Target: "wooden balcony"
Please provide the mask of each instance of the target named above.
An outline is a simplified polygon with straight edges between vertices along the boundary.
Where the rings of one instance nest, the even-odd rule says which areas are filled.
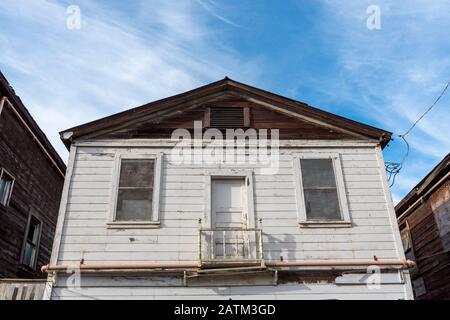
[[[201,268],[217,268],[259,266],[264,268],[263,244],[262,233],[261,229],[251,228],[203,228],[199,230],[199,263]]]

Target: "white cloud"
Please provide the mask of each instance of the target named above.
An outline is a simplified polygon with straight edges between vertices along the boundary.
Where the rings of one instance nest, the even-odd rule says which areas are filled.
[[[227,75],[251,84],[258,81],[263,71],[271,81],[275,70],[282,64],[279,60],[268,60],[279,55],[268,52],[259,53],[261,61],[244,59],[225,42],[228,28],[214,29],[214,25],[227,24],[236,32],[237,23],[228,16],[235,17],[211,0],[185,1],[170,1],[144,0],[114,4],[128,7],[126,12],[109,2],[77,1],[81,9],[82,25],[81,30],[67,30],[66,25],[66,5],[53,1],[6,0],[0,2],[0,29],[8,31],[0,33],[0,66],[39,123],[64,158],[67,154],[59,139],[57,131],[157,99],[171,95],[223,77]],[[449,79],[450,61],[448,42],[450,2],[443,0],[420,1],[355,0],[341,1],[322,0],[313,28],[315,37],[320,37],[319,44],[326,43],[327,59],[333,59],[334,70],[299,76],[296,72],[295,60],[283,77],[301,80],[294,83],[281,79],[280,83],[287,91],[297,93],[299,86],[323,94],[322,102],[333,101],[334,108],[329,111],[350,115],[359,114],[361,119],[371,118],[371,124],[399,133],[403,133],[434,100]],[[397,198],[401,197],[431,169],[450,149],[448,134],[450,91],[432,111],[425,117],[408,137],[411,147],[411,154],[398,178],[394,191]],[[381,30],[368,30],[366,26],[367,7],[373,4],[381,6]],[[397,138],[385,152],[386,160],[396,161],[401,159],[404,147]],[[303,39],[305,50],[311,50],[310,39]],[[301,50],[292,50],[294,55],[302,55]],[[336,110],[338,105],[345,109],[348,104],[348,110]],[[288,46],[276,50],[291,50]]]
[[[216,12],[218,8],[216,7],[218,7],[216,3],[210,0],[196,0],[196,2],[204,8],[212,16],[225,23],[231,25],[235,27],[241,27],[240,25],[228,19],[221,15]]]
[[[325,11],[321,26],[325,36],[335,39],[329,46],[341,67],[341,74],[337,83],[325,83],[322,90],[332,98],[358,106],[361,114],[372,117],[374,124],[398,134],[404,133],[408,128],[434,101],[450,78],[450,63],[448,41],[450,2],[437,0],[424,2],[419,0],[401,1],[351,1],[341,2],[326,0],[321,2]],[[402,171],[398,176],[393,191],[398,200],[426,175],[450,150],[450,142],[448,135],[450,92],[434,108],[407,137],[411,147],[411,152]],[[381,30],[368,30],[366,26],[367,13],[366,8],[373,3],[381,8]],[[386,160],[399,161],[406,147],[397,138],[386,151]],[[419,169],[413,165],[418,162],[423,163]]]

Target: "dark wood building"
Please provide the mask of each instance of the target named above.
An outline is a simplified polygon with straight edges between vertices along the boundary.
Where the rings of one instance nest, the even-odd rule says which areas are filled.
[[[406,256],[416,261],[417,265],[411,273],[415,299],[450,299],[450,185],[449,181],[450,161],[450,153],[419,183],[408,194],[396,207],[396,212]]]
[[[57,219],[59,203],[65,174],[65,165],[44,134],[0,71],[0,243],[0,278],[42,278],[46,276],[40,271],[40,267],[49,262]]]

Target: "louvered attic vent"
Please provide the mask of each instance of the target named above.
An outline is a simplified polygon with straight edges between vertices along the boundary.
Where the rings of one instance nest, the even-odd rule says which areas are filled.
[[[238,107],[215,107],[210,109],[210,127],[215,128],[242,128],[245,126],[244,117],[244,108]]]

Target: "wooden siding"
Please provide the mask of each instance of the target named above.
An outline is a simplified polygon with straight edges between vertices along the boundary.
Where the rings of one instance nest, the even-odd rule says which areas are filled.
[[[171,163],[169,158],[171,149],[167,147],[105,147],[97,146],[77,146],[73,161],[73,170],[68,186],[67,205],[58,255],[53,259],[56,264],[78,264],[82,258],[87,263],[165,262],[172,263],[196,263],[198,256],[198,228],[210,218],[205,205],[205,189],[209,172],[217,169],[218,165],[178,165]],[[270,261],[294,261],[312,259],[371,259],[375,256],[381,259],[404,258],[393,234],[399,231],[395,228],[387,206],[386,193],[380,172],[379,147],[342,147],[336,146],[280,148],[280,171],[275,175],[258,175],[258,167],[247,164],[240,166],[243,171],[254,170],[253,182],[254,194],[255,224],[263,230],[265,260]],[[219,288],[203,287],[183,287],[180,278],[148,279],[137,284],[131,275],[124,277],[84,276],[81,290],[72,290],[66,286],[66,275],[61,274],[52,290],[51,299],[114,299],[118,298],[151,299],[225,299],[229,298],[238,299],[406,299],[410,298],[409,282],[405,283],[403,275],[400,282],[383,282],[379,290],[371,290],[360,283],[286,283],[275,286],[224,286]],[[339,153],[352,224],[351,228],[302,228],[298,226],[297,204],[295,181],[294,157],[298,152]],[[125,152],[132,155],[165,153],[162,165],[160,207],[161,229],[108,229],[107,224],[110,214],[116,155]],[[239,169],[237,165],[222,165],[221,169],[228,168]]]
[[[28,278],[45,277],[39,268],[49,262],[53,240],[54,231],[57,219],[58,208],[63,181],[63,177],[58,173],[30,135],[9,108],[6,104],[0,116],[0,168],[4,168],[15,177],[15,182],[8,208],[0,205],[0,278],[6,277],[10,278],[19,277]],[[20,260],[29,214],[36,215],[42,222],[42,232],[36,270],[32,270],[20,265]]]
[[[297,118],[291,117],[255,104],[245,103],[249,106],[250,112],[250,128],[263,129],[279,128],[279,135],[280,139],[331,139],[335,140],[342,139],[356,139],[351,135],[329,129]],[[143,138],[170,138],[174,129],[183,128],[193,131],[194,121],[204,121],[205,117],[205,109],[216,104],[211,104],[206,104],[178,115],[162,120],[157,123],[144,123],[108,133],[98,136],[97,139]],[[236,101],[236,105],[241,105],[244,101]],[[218,105],[224,105],[223,101]],[[225,130],[221,131],[225,134]]]
[[[280,169],[277,175],[254,175],[255,220],[260,222],[263,230],[265,256],[267,261],[279,261],[282,255],[284,262],[309,259],[371,259],[375,255],[379,258],[398,258],[402,255],[397,251],[380,176],[380,169],[375,148],[349,148],[293,149],[280,149]],[[114,171],[114,158],[119,148],[77,147],[68,197],[66,216],[58,259],[58,263],[76,263],[83,259],[85,263],[138,261],[157,262],[197,262],[197,238],[200,218],[204,222],[210,219],[205,213],[204,185],[207,169],[195,165],[181,166],[171,164],[166,158],[163,163],[160,205],[161,229],[109,229],[105,226],[109,218],[111,190]],[[340,152],[347,196],[353,228],[300,228],[298,224],[294,177],[293,154],[300,151],[329,152]],[[170,154],[170,149],[146,148],[128,149],[135,154],[156,154],[160,152]]]
[[[441,234],[436,215],[440,211],[444,211],[448,222],[450,203],[450,184],[448,181],[439,188],[423,203],[409,214],[406,219],[402,220],[401,229],[405,228],[405,222],[409,223],[414,258],[417,262],[417,266],[410,275],[414,286],[416,298],[425,300],[436,299],[450,299],[450,252],[444,246],[445,237],[449,234]]]
[[[218,103],[222,104],[227,102],[251,104],[252,109],[256,104],[295,118],[304,120],[309,124],[314,124],[320,129],[325,129],[327,133],[327,139],[336,139],[339,134],[347,135],[361,139],[366,139],[379,142],[383,148],[390,141],[391,133],[312,107],[302,102],[292,100],[227,78],[218,81],[180,94],[156,101],[79,126],[71,128],[60,133],[63,141],[68,148],[72,141],[80,139],[90,139],[108,136],[112,138],[115,133],[124,138],[133,136],[140,125],[147,126],[157,125],[176,116],[182,119],[191,111],[199,107],[213,107]],[[320,130],[313,134],[305,128],[305,132],[313,139],[319,139]],[[154,134],[146,135],[147,138],[157,138],[158,133],[154,131]],[[291,130],[295,135],[302,132]],[[168,132],[162,133],[167,136]]]
[[[42,300],[46,283],[46,279],[38,280],[8,279],[0,279],[0,300]]]
[[[406,299],[408,297],[404,279],[399,273],[384,273],[381,278],[382,284],[378,287],[368,287],[364,281],[366,274],[346,274],[337,278],[335,283],[320,282],[308,283],[287,282],[276,285],[270,284],[270,279],[251,280],[244,276],[237,277],[240,284],[225,286],[204,285],[183,287],[183,275],[165,276],[161,275],[147,276],[128,276],[84,275],[76,287],[66,285],[71,282],[67,275],[61,274],[53,287],[51,299],[57,300],[64,299],[85,299],[100,300],[105,299],[109,300],[116,299],[169,299],[174,300],[183,299],[199,299],[203,300],[220,299],[224,300],[255,299],[273,300],[278,299],[351,299],[366,300]]]

